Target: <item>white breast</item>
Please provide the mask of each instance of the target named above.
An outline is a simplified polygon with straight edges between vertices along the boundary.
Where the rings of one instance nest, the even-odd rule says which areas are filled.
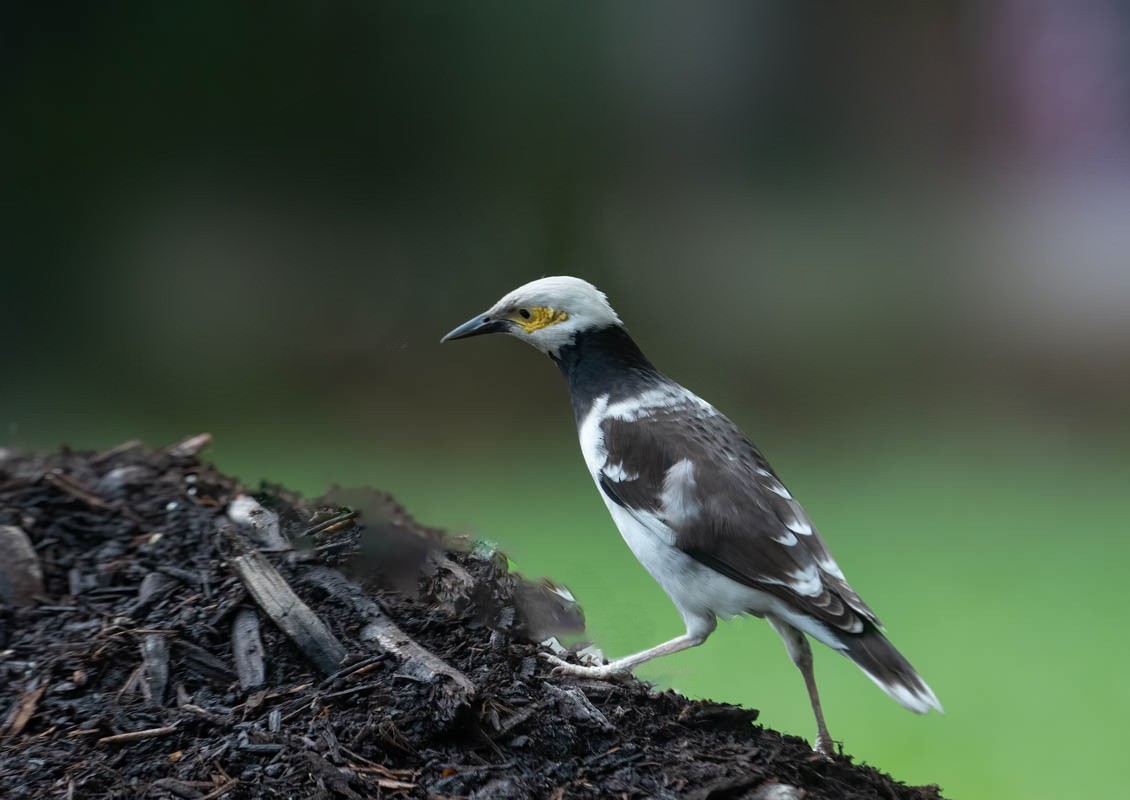
[[[608,413],[608,397],[603,395],[597,399],[579,428],[580,446],[591,475],[622,537],[636,558],[671,598],[687,625],[688,631],[706,634],[713,630],[715,616],[726,618],[745,613],[761,614],[774,611],[779,602],[772,596],[734,581],[710,569],[675,547],[676,533],[657,515],[644,511],[626,509],[610,499],[600,490],[599,478],[606,461],[601,425]],[[684,480],[688,477],[680,473],[677,477]]]

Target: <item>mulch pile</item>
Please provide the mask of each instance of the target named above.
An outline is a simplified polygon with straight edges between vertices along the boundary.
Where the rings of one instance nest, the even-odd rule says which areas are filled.
[[[915,798],[939,798],[937,787],[908,787],[844,757],[818,758],[804,741],[753,725],[758,712],[654,690],[640,681],[601,682],[551,676],[538,641],[583,627],[579,609],[565,591],[548,583],[531,583],[508,571],[506,556],[415,523],[389,496],[373,491],[339,491],[312,502],[267,485],[252,493],[198,459],[206,434],[155,452],[131,442],[101,453],[18,454],[0,450],[0,792],[6,798],[464,798]]]

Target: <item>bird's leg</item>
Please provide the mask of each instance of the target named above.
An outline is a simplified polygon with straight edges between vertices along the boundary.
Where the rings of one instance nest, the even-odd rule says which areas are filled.
[[[804,633],[782,621],[769,617],[768,620],[783,639],[790,657],[802,674],[817,724],[817,734],[813,750],[826,755],[833,755],[834,751],[833,742],[826,726],[814,677],[813,657],[810,645]]]
[[[637,666],[652,659],[684,650],[700,645],[706,640],[707,635],[700,632],[688,632],[654,647],[598,666],[587,666],[571,664],[551,654],[542,654],[543,658],[554,665],[554,674],[563,674],[589,678],[599,679],[628,674]]]

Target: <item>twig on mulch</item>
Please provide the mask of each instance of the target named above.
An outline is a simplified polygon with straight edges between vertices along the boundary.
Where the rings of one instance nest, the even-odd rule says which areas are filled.
[[[199,800],[215,800],[238,786],[240,782],[237,778],[232,778],[227,781],[213,790],[199,798]]]
[[[221,523],[218,527],[225,541],[235,554],[229,561],[229,565],[243,583],[249,594],[266,614],[323,672],[330,674],[336,671],[348,652],[322,619],[301,600],[278,571],[263,554],[253,548],[243,535],[232,525]]]
[[[127,519],[138,525],[143,524],[143,520],[132,510],[118,503],[107,502],[92,491],[74,479],[66,475],[60,470],[53,470],[43,475],[43,480],[54,487],[93,508],[117,512]]]
[[[305,580],[320,587],[335,599],[347,605],[356,616],[367,621],[360,633],[360,638],[395,656],[401,663],[401,673],[426,683],[442,680],[444,684],[445,704],[449,713],[468,704],[475,694],[475,686],[465,675],[417,643],[389,618],[358,584],[346,578],[339,572],[326,567],[314,566],[306,571]]]
[[[308,528],[299,534],[302,537],[312,537],[324,533],[329,532],[346,523],[356,518],[359,514],[354,510],[349,510],[334,516]]]
[[[129,743],[151,738],[169,735],[176,732],[179,729],[175,726],[166,726],[164,727],[154,728],[103,737],[96,741],[100,744],[118,744]]]

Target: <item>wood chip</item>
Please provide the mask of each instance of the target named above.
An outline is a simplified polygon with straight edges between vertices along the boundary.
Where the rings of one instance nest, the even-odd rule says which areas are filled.
[[[178,581],[159,571],[152,571],[145,576],[139,585],[137,598],[134,607],[134,613],[142,611],[172,592],[178,587]]]
[[[228,683],[236,679],[235,673],[228,667],[226,663],[205,649],[182,638],[178,638],[174,643],[177,653],[182,660],[184,667],[201,677],[218,684]]]
[[[34,714],[39,701],[47,689],[47,685],[45,681],[41,683],[40,679],[36,678],[25,688],[20,698],[13,706],[5,722],[4,733],[11,736],[15,736],[21,733]]]
[[[15,606],[26,607],[33,605],[35,596],[43,594],[43,577],[39,558],[31,542],[26,534],[19,526],[0,526],[0,598]]]
[[[228,504],[227,515],[230,520],[243,527],[246,533],[258,547],[274,552],[293,549],[291,543],[281,532],[278,515],[262,506],[256,499],[248,495],[239,495]]]
[[[212,444],[212,435],[209,433],[202,433],[197,435],[189,437],[166,448],[167,453],[175,458],[189,458],[194,457]]]
[[[430,683],[437,680],[444,684],[449,714],[457,708],[467,704],[475,696],[475,686],[465,675],[417,643],[393,622],[373,600],[367,596],[359,585],[348,579],[339,572],[325,567],[310,567],[307,572],[307,580],[316,584],[350,606],[355,613],[369,621],[360,631],[360,638],[395,656],[401,663],[401,672],[415,679]]]
[[[245,690],[261,686],[265,683],[266,670],[265,665],[265,654],[261,639],[258,615],[254,609],[245,607],[239,610],[233,619],[232,630],[232,645],[234,662],[241,687]]]
[[[150,634],[145,636],[141,643],[140,648],[143,658],[145,680],[151,700],[158,705],[163,705],[169,678],[169,650],[164,636],[157,634]]]
[[[233,524],[220,527],[224,538],[236,554],[229,561],[229,565],[243,583],[249,594],[266,614],[324,673],[331,674],[338,669],[347,652],[345,648],[325,623],[297,595],[278,571],[263,554],[251,547],[245,538]]]

